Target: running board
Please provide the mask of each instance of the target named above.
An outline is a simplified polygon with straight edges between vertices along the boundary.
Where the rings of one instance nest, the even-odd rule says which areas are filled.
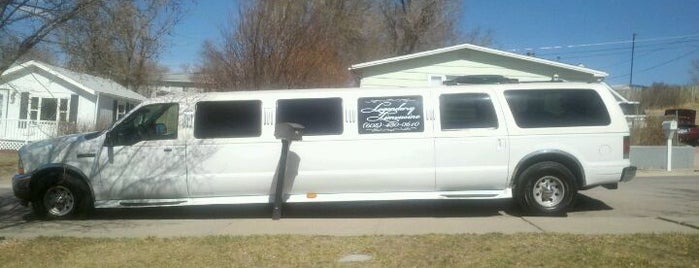
[[[494,198],[498,196],[498,194],[449,194],[445,195],[440,195],[445,198],[460,199],[482,198]]]
[[[183,204],[187,202],[188,201],[175,201],[155,202],[129,202],[123,201],[119,203],[120,206],[129,207],[143,207],[164,206],[174,206]]]
[[[413,200],[466,199],[499,199],[512,197],[512,188],[501,190],[452,191],[418,192],[394,192],[372,193],[337,193],[333,194],[321,193],[293,194],[287,195],[284,201],[286,203],[327,202],[370,201]],[[272,202],[269,195],[257,195],[253,196],[208,197],[172,199],[152,199],[130,200],[100,200],[95,202],[95,208],[155,207],[201,205],[238,204],[267,204]]]

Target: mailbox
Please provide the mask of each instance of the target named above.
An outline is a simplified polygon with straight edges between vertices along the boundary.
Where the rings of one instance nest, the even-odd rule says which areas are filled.
[[[274,181],[275,185],[273,186],[275,190],[272,209],[272,219],[279,220],[282,215],[282,211],[284,192],[283,194],[285,176],[287,161],[287,157],[289,152],[289,148],[292,141],[298,141],[302,140],[304,126],[296,123],[279,123],[275,125],[275,138],[282,140],[282,148],[278,165],[277,173],[277,177]]]
[[[676,120],[669,120],[667,121],[663,121],[662,124],[663,131],[666,139],[669,139],[673,137],[678,128],[678,125]]]
[[[298,141],[302,140],[303,131],[305,126],[295,123],[278,123],[275,127],[275,138],[279,139],[291,141]]]

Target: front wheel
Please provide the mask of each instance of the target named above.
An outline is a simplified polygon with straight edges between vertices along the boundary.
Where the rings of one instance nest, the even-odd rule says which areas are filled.
[[[91,205],[89,192],[84,183],[67,174],[61,174],[56,180],[45,183],[41,186],[32,204],[32,210],[37,217],[47,219],[70,219],[88,212]]]
[[[536,215],[557,215],[565,212],[571,206],[577,191],[577,185],[575,182],[575,177],[570,170],[560,163],[548,161],[535,164],[524,170],[519,177],[518,184],[515,190],[515,198],[523,209]]]

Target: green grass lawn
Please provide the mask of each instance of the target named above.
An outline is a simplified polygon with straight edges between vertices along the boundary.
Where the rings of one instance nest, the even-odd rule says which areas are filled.
[[[0,240],[0,266],[7,267],[255,267],[321,267],[347,265],[378,267],[485,267],[661,267],[699,267],[699,235],[673,234],[601,235],[547,234],[495,234],[475,235],[374,236],[343,237],[286,235],[268,236],[220,236],[177,238],[129,238],[113,239],[46,237],[23,240]],[[366,262],[338,263],[339,258],[352,254],[365,254],[373,257]]]

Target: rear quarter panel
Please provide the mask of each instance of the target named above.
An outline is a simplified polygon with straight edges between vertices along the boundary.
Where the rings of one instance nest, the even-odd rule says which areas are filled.
[[[550,151],[559,151],[564,152],[576,158],[583,168],[585,186],[618,182],[623,168],[630,165],[629,159],[623,159],[623,137],[629,135],[628,126],[621,110],[608,88],[605,84],[568,83],[564,84],[551,83],[550,85],[539,85],[535,86],[524,84],[511,85],[509,89],[591,89],[596,91],[604,103],[611,119],[609,125],[601,126],[523,128],[517,125],[506,101],[501,102],[506,116],[506,123],[508,128],[510,149],[510,180],[514,179],[515,167],[528,156],[533,154]],[[505,100],[505,89],[498,92],[501,99]]]

